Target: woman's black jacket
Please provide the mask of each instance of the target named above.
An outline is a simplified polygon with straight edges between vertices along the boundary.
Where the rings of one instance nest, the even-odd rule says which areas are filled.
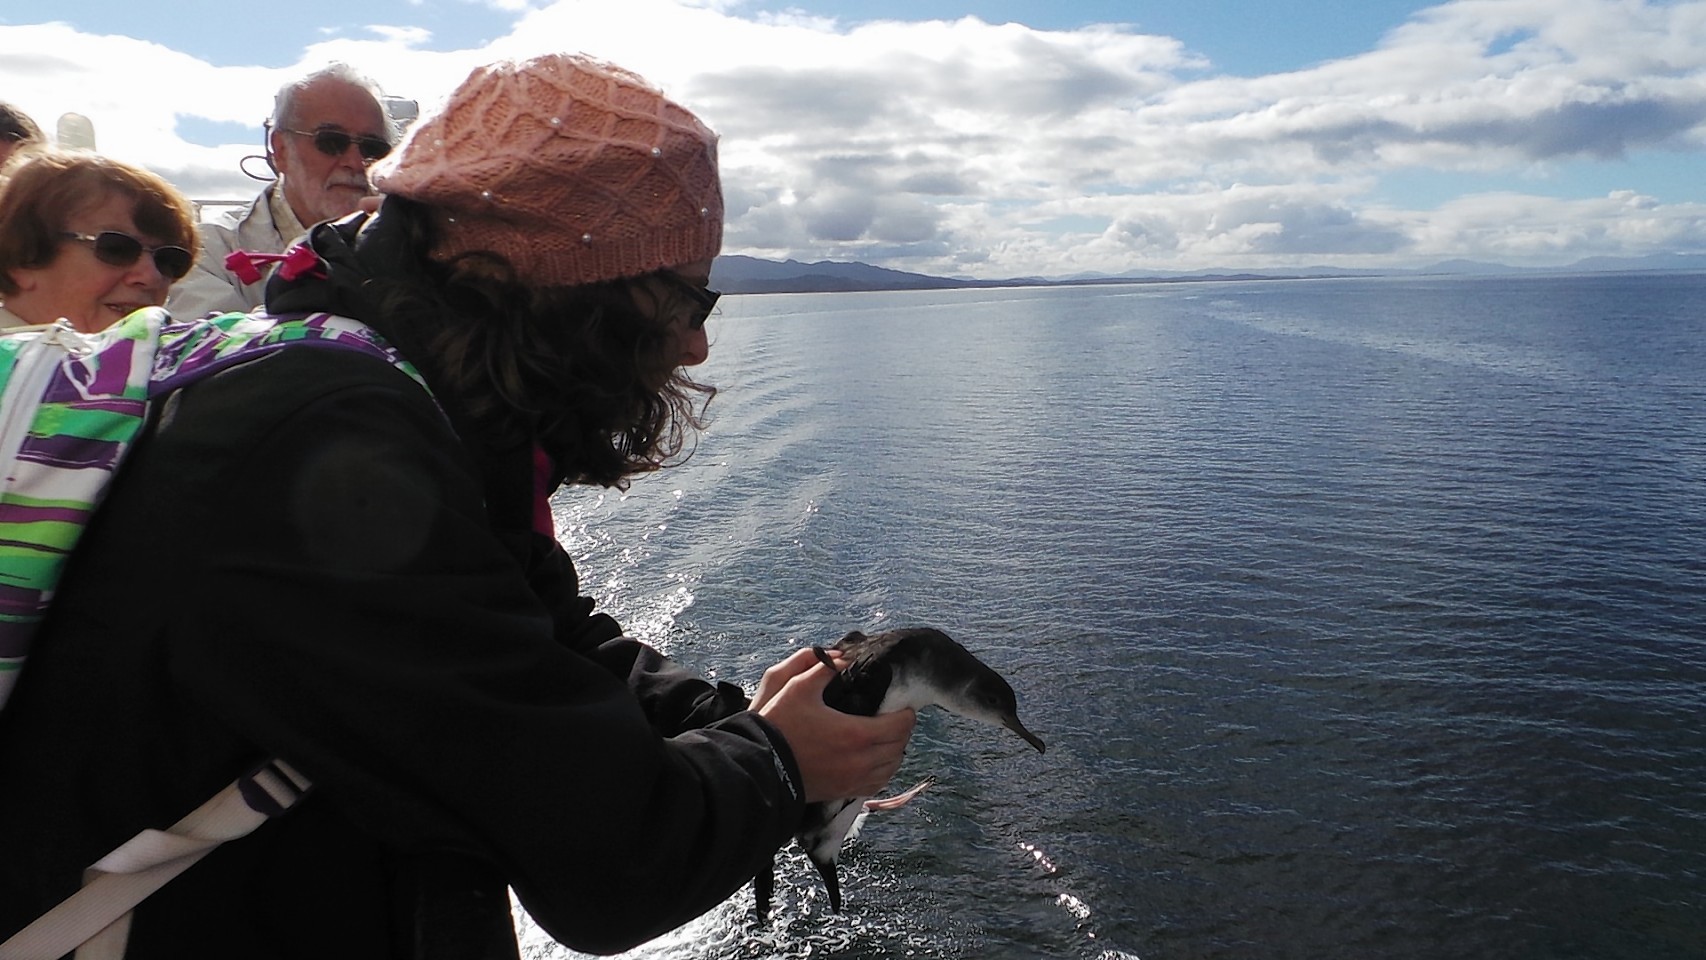
[[[530,461],[462,443],[426,390],[383,360],[338,349],[287,349],[194,384],[167,399],[84,538],[0,727],[0,940],[79,887],[81,870],[143,828],[168,826],[260,759],[281,756],[312,779],[315,790],[294,811],[215,851],[136,910],[129,957],[513,957],[507,886],[545,930],[578,951],[615,953],[673,928],[726,899],[787,841],[801,817],[792,754],[734,687],[703,682],[632,639],[579,593],[573,564],[554,540],[528,529]]]

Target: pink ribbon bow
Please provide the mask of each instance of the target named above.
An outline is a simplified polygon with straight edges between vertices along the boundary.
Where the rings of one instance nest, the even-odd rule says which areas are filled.
[[[536,442],[533,446],[533,527],[536,532],[555,539],[553,515],[549,503],[552,479],[555,474],[555,465],[553,459]]]
[[[319,255],[307,246],[299,244],[292,247],[283,254],[258,253],[240,250],[233,251],[225,258],[225,266],[235,274],[242,283],[253,284],[262,278],[261,265],[269,263],[279,263],[278,272],[287,281],[303,276],[323,279],[326,275],[325,266]]]

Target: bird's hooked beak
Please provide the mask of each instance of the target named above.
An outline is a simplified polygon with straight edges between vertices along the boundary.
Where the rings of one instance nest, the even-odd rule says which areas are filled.
[[[1041,753],[1046,753],[1046,746],[1043,740],[1032,733],[1013,715],[1006,715],[1001,718],[1002,725],[1013,731]]]

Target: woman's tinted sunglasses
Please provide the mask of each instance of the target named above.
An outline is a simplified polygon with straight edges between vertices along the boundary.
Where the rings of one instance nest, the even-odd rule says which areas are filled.
[[[382,139],[370,136],[354,136],[338,130],[324,129],[313,131],[286,129],[285,132],[305,137],[311,138],[316,149],[327,156],[336,157],[343,155],[354,142],[365,161],[375,161],[384,157],[391,151],[393,145]]]
[[[709,318],[721,296],[718,291],[696,285],[672,271],[663,271],[663,277],[695,304],[696,308],[688,323],[689,329],[696,330],[702,328]]]
[[[179,280],[188,273],[193,261],[193,254],[188,250],[177,245],[147,246],[133,236],[118,231],[104,231],[94,235],[89,235],[67,231],[62,234],[66,238],[91,244],[96,259],[111,266],[128,268],[136,264],[144,253],[150,253],[157,269],[163,276],[173,281]]]

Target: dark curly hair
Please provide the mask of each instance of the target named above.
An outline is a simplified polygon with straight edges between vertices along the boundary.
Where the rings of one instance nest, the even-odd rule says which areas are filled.
[[[442,265],[427,258],[434,227],[419,205],[394,196],[387,200],[381,216],[403,218],[402,240],[419,275],[375,280],[377,315],[370,321],[410,355],[436,390],[452,395],[466,424],[486,446],[496,449],[536,441],[552,456],[563,481],[626,488],[631,478],[686,459],[715,388],[691,379],[675,361],[671,320],[684,305],[653,294],[644,277],[573,287],[529,287],[518,282],[508,262],[495,254],[471,252]]]

